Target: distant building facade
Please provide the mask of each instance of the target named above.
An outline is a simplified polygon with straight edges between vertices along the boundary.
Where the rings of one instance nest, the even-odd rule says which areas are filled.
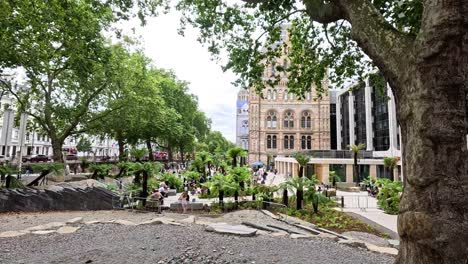
[[[236,145],[243,148],[243,149],[248,150],[249,148],[249,91],[243,89],[238,92],[236,104]]]

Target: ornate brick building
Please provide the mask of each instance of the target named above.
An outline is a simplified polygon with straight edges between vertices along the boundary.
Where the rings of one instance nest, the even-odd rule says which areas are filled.
[[[287,84],[287,80],[283,79],[276,88],[268,87],[263,90],[264,99],[254,91],[250,90],[249,97],[249,164],[258,161],[267,162],[267,155],[271,154],[272,158],[280,156],[287,157],[298,151],[317,150],[330,150],[330,103],[327,90],[327,83],[325,82],[325,91],[320,100],[317,99],[317,95],[313,86],[310,92],[306,93],[303,100],[288,92]],[[270,74],[271,68],[267,74]]]

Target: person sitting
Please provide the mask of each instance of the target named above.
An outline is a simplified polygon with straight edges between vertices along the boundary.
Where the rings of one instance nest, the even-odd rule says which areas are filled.
[[[161,183],[159,188],[158,190],[163,197],[168,197],[166,190],[165,185],[164,183]]]

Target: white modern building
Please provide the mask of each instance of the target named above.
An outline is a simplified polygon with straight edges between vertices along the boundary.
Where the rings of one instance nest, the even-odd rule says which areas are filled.
[[[6,96],[2,96],[0,103],[1,114],[0,117],[0,155],[4,156],[7,159],[13,161],[18,157],[20,151],[21,137],[20,127],[14,123],[17,115],[13,100]],[[63,150],[64,154],[75,154],[79,156],[94,155],[98,157],[103,156],[116,157],[119,155],[117,142],[111,139],[85,135],[83,135],[76,137],[70,137],[65,140],[62,150]],[[22,155],[41,155],[52,156],[52,147],[50,139],[45,133],[25,129],[22,147]],[[80,137],[86,137],[92,143],[92,153],[79,153],[76,148]]]

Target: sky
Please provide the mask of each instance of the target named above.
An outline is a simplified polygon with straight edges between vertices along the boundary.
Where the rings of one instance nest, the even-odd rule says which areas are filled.
[[[172,69],[179,79],[189,82],[190,91],[198,97],[200,109],[212,120],[212,130],[220,131],[228,140],[235,142],[236,107],[237,93],[239,89],[230,83],[236,79],[235,74],[229,73],[224,73],[221,69],[221,65],[211,60],[210,52],[197,41],[197,31],[188,27],[183,38],[177,32],[179,25],[179,14],[173,11],[168,14],[162,14],[154,18],[149,18],[147,24],[142,28],[137,22],[126,25],[129,27],[136,26],[135,34],[140,37],[142,46],[146,55],[153,60],[156,67],[168,69]]]

